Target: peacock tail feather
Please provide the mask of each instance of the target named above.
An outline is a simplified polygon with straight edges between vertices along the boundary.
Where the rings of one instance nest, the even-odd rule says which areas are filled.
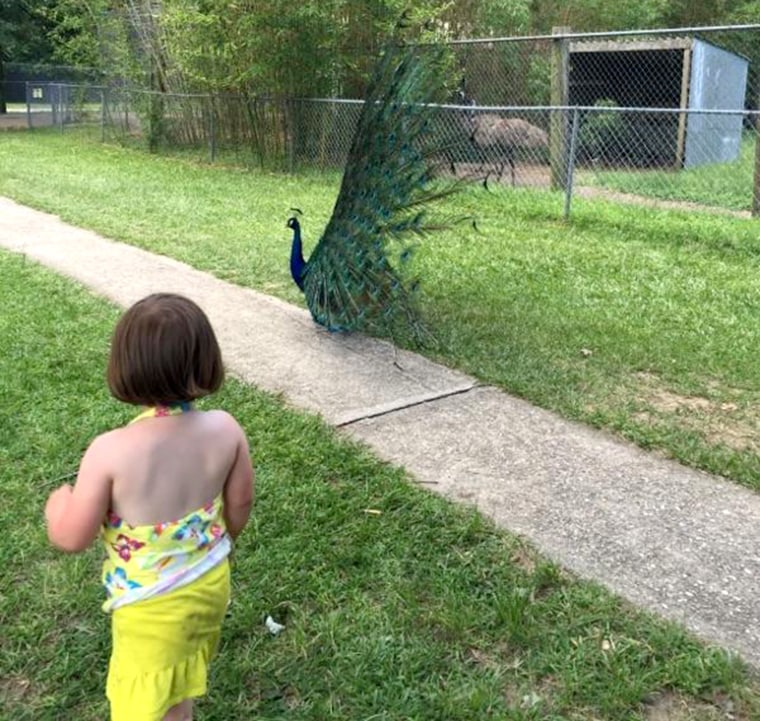
[[[444,141],[432,122],[435,109],[431,104],[442,97],[445,48],[408,44],[395,39],[386,46],[369,84],[348,157],[339,193],[330,219],[308,262],[296,257],[296,269],[291,259],[291,269],[315,321],[331,330],[350,331],[358,330],[381,335],[397,335],[401,328],[419,340],[427,335],[416,305],[416,279],[409,277],[405,265],[417,241],[430,232],[450,226],[459,219],[432,217],[430,205],[456,191],[458,184],[435,179],[445,156]],[[300,226],[296,222],[294,244],[298,242],[297,257],[300,252]]]

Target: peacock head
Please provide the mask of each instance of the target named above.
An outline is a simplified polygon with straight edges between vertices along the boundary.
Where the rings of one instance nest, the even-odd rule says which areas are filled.
[[[286,223],[286,227],[292,230],[297,234],[300,230],[300,224],[297,215],[303,214],[301,210],[297,208],[291,208],[292,212],[296,213],[296,215],[291,216]]]

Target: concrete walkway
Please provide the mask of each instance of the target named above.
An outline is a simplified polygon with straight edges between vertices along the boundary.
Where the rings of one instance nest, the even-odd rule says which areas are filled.
[[[227,366],[235,375],[266,390],[281,394],[292,406],[318,413],[348,434],[369,444],[380,457],[401,465],[428,488],[457,501],[472,504],[507,529],[529,538],[542,552],[583,577],[596,580],[636,604],[680,622],[703,638],[734,650],[760,669],[760,495],[725,481],[660,458],[600,432],[567,421],[466,376],[376,340],[328,333],[314,325],[306,311],[259,293],[226,283],[174,260],[111,241],[0,197],[0,244],[71,277],[123,307],[156,290],[183,292],[206,309],[218,334]]]

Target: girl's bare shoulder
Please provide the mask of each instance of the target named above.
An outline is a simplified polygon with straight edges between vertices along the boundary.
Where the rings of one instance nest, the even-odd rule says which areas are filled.
[[[129,428],[125,426],[116,428],[102,433],[95,437],[90,443],[88,451],[101,452],[107,452],[124,443],[126,436],[125,431]]]
[[[236,419],[229,413],[223,410],[209,410],[201,412],[202,421],[211,429],[217,430],[221,432],[227,432],[242,433],[242,428]]]
[[[84,454],[81,462],[83,466],[108,471],[113,469],[115,459],[119,457],[129,445],[125,432],[126,428],[120,427],[100,434],[91,441]]]

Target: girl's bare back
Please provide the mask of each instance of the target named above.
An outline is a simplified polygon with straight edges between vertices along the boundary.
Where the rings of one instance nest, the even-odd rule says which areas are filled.
[[[111,510],[131,525],[144,525],[175,520],[204,505],[221,493],[235,463],[239,442],[239,427],[229,414],[222,411],[192,411],[175,416],[145,418],[106,434],[102,437],[104,456],[110,458],[108,470],[112,480]]]

